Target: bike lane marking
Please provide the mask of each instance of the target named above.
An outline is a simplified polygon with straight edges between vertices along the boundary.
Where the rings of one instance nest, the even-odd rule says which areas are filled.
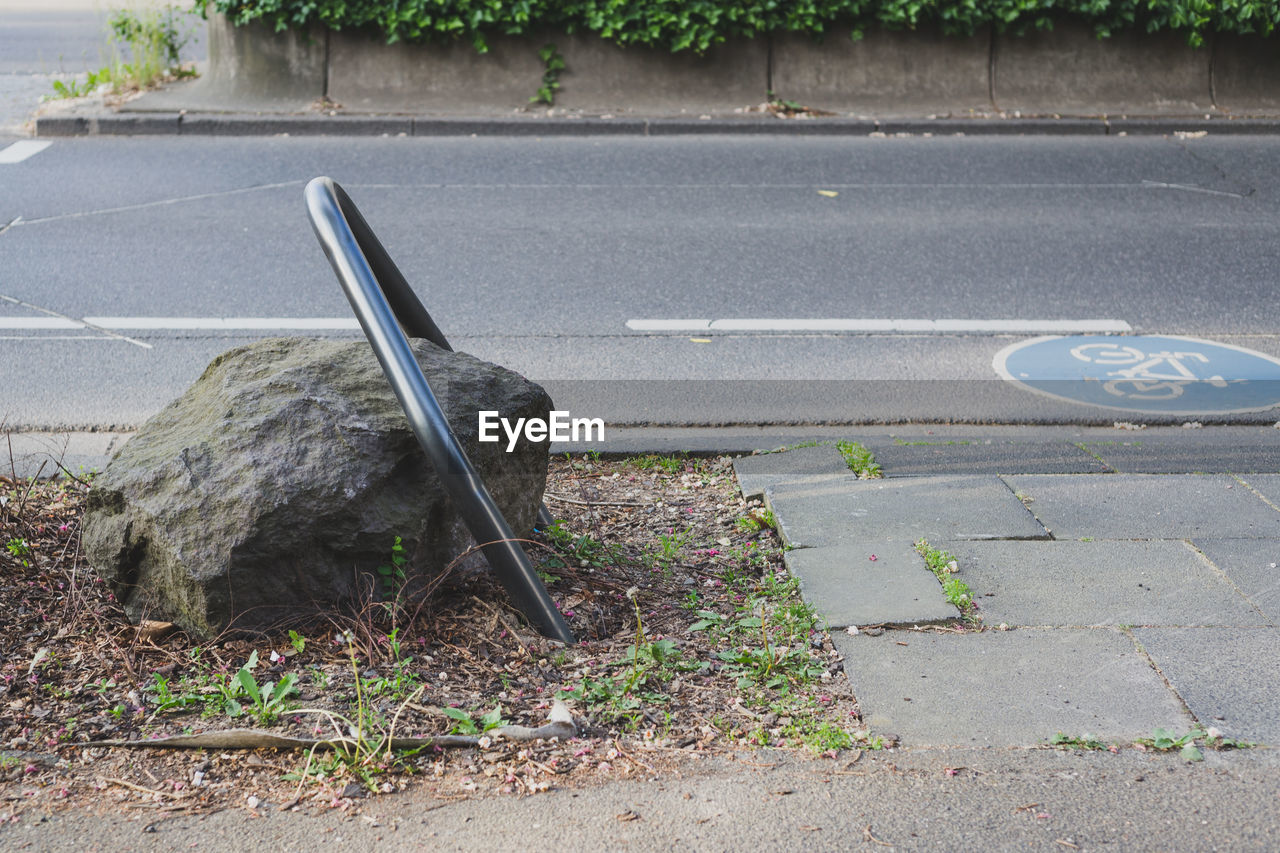
[[[10,165],[20,163],[51,146],[53,141],[43,140],[20,140],[0,150],[0,165]]]
[[[1123,320],[1100,318],[1074,319],[1006,319],[844,318],[775,318],[689,319],[635,318],[626,321],[625,326],[632,331],[661,332],[675,331],[792,332],[920,333],[925,332],[962,334],[1046,334],[1114,334],[1131,332],[1131,326]]]
[[[1064,401],[1124,411],[1171,415],[1236,414],[1263,411],[1280,406],[1280,359],[1243,347],[1184,336],[1148,335],[1140,336],[1045,336],[1015,343],[997,352],[991,364],[1000,377],[1034,393]]]

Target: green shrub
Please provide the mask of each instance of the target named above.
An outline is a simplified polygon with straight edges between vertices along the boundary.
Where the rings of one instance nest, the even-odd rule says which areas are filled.
[[[1124,29],[1179,31],[1194,45],[1213,32],[1271,34],[1280,20],[1280,0],[195,0],[198,11],[222,11],[237,25],[259,21],[277,30],[317,23],[334,30],[361,27],[380,29],[389,41],[467,39],[484,53],[488,36],[550,30],[593,33],[621,45],[642,45],[699,52],[728,39],[784,32],[807,33],[817,37],[836,29],[852,28],[855,38],[876,25],[900,30],[934,26],[951,35],[970,35],[987,26],[1017,35],[1035,29],[1051,29],[1055,21],[1074,20],[1091,25],[1101,38]]]

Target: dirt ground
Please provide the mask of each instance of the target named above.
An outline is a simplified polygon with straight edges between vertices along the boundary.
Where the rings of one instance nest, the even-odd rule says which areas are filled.
[[[66,474],[49,481],[0,476],[0,631],[6,652],[0,674],[0,821],[67,808],[197,813],[232,807],[359,811],[369,800],[414,786],[441,799],[528,794],[628,777],[659,777],[688,766],[690,757],[778,748],[822,759],[893,745],[866,732],[831,640],[785,570],[771,515],[739,494],[729,460],[651,457],[617,460],[584,457],[551,461],[545,503],[559,522],[525,546],[579,642],[568,648],[528,630],[488,573],[451,574],[425,602],[370,602],[260,639],[231,638],[199,646],[165,624],[132,625],[80,551],[81,511],[90,483]],[[101,745],[236,729],[339,743],[337,749],[168,748]],[[574,737],[513,741],[499,730],[505,724],[540,727],[560,701],[573,716]],[[388,738],[448,735],[463,736],[464,747],[390,745]],[[388,568],[399,556],[388,542]]]

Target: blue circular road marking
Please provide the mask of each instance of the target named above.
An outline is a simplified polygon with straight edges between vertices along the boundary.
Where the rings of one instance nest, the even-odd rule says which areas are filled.
[[[1046,336],[1016,343],[1001,350],[993,359],[993,367],[1002,377],[1029,390],[1061,400],[1126,411],[1179,415],[1227,414],[1262,411],[1280,405],[1280,359],[1240,347],[1182,336],[1147,335],[1143,336]]]

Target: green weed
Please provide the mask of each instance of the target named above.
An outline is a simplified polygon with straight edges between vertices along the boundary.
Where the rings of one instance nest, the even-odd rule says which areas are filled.
[[[115,93],[148,88],[167,78],[194,76],[195,72],[183,67],[180,54],[192,35],[191,12],[171,5],[161,8],[132,10],[116,9],[108,19],[107,52],[109,57],[107,65],[89,73],[83,83],[74,80],[53,82],[54,98],[72,98],[88,96],[106,84]]]
[[[735,525],[742,533],[753,534],[766,529],[776,529],[776,518],[771,510],[757,507],[751,511],[745,516],[736,520]]]
[[[507,725],[507,720],[503,719],[501,706],[497,705],[492,710],[485,713],[476,719],[468,712],[458,708],[448,707],[442,709],[443,713],[453,721],[450,733],[465,735],[478,735],[495,728]]]
[[[848,468],[861,479],[874,479],[883,477],[880,465],[876,461],[873,453],[859,442],[837,441],[836,447],[843,457]]]
[[[580,567],[600,567],[619,564],[624,554],[620,545],[605,545],[588,534],[575,535],[559,522],[546,527],[542,532],[558,555],[542,561],[545,569],[565,568],[571,564]]]
[[[650,454],[632,458],[627,460],[627,464],[640,470],[659,470],[669,474],[674,474],[682,472],[690,462],[686,453],[673,456],[663,456],[655,454]]]
[[[1160,751],[1169,751],[1178,750],[1184,761],[1191,762],[1203,761],[1203,754],[1196,742],[1202,740],[1205,747],[1216,749],[1240,749],[1249,748],[1253,745],[1248,742],[1226,738],[1214,728],[1205,729],[1197,727],[1180,736],[1174,731],[1162,728],[1155,728],[1151,738],[1140,739],[1134,742],[1149,748]]]
[[[1060,747],[1090,750],[1102,750],[1107,749],[1108,745],[1089,734],[1078,736],[1071,736],[1058,732],[1049,741],[1051,745]]]
[[[32,554],[32,550],[26,540],[22,538],[10,538],[6,544],[6,548],[13,557],[18,560],[23,567],[30,568],[31,564],[27,558]]]
[[[376,570],[379,576],[383,601],[391,615],[398,615],[402,605],[402,594],[406,579],[405,568],[408,561],[401,537],[396,536],[392,545],[390,563],[378,566]]]
[[[256,717],[260,724],[267,725],[289,709],[288,697],[296,691],[295,684],[298,676],[293,673],[285,673],[278,682],[258,683],[252,672],[258,664],[258,656],[255,649],[248,660],[228,683],[223,693],[224,709],[229,716],[235,717],[246,711]]]
[[[297,779],[299,793],[308,779],[322,780],[327,778],[354,777],[370,791],[378,792],[376,777],[393,769],[411,769],[405,761],[420,750],[393,750],[391,745],[400,716],[406,707],[413,702],[426,686],[420,686],[401,703],[389,723],[385,723],[368,701],[354,648],[348,643],[349,660],[355,682],[356,700],[351,716],[324,709],[296,709],[295,713],[319,716],[325,719],[334,732],[334,737],[326,742],[332,748],[317,761],[318,745],[309,750],[305,765],[300,773],[287,775],[285,779]]]
[[[922,539],[915,543],[915,548],[925,560],[926,564],[942,585],[947,600],[959,609],[967,620],[977,622],[982,617],[977,613],[972,591],[965,583],[954,576],[958,569],[958,563],[953,554],[933,548],[926,540]]]
[[[541,103],[550,106],[554,104],[555,95],[560,86],[559,77],[561,72],[567,67],[555,44],[548,43],[538,51],[539,58],[544,64],[544,71],[540,87],[530,99],[530,103]]]

